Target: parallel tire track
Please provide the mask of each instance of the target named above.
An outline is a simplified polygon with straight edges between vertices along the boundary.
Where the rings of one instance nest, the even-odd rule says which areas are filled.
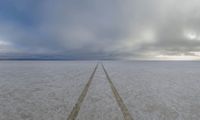
[[[115,98],[117,102],[119,107],[120,107],[122,114],[123,112],[124,120],[133,120],[133,119],[126,106],[123,101],[123,100],[120,96],[112,81],[109,76],[108,73],[105,68],[103,64],[102,63],[102,67],[106,75],[108,82],[109,80],[110,86],[111,88]]]
[[[78,114],[80,110],[81,105],[84,100],[85,97],[88,91],[88,90],[93,78],[94,78],[94,76],[98,67],[98,64],[97,64],[94,69],[94,70],[91,75],[86,85],[81,93],[81,94],[78,99],[78,100],[72,110],[70,114],[67,119],[68,120],[75,120],[78,115]]]

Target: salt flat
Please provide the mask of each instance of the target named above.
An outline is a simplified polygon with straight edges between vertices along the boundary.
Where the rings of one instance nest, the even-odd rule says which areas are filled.
[[[29,61],[24,61],[16,62],[11,61],[7,62],[0,62],[0,120],[66,120],[68,114],[69,114],[86,83],[91,73],[93,68],[96,63],[90,62],[63,62],[59,61],[51,62],[41,62],[37,61],[33,62]]]
[[[135,120],[199,120],[200,116],[200,62],[165,62],[141,62],[110,62],[104,63],[111,77],[114,84],[118,90],[119,93],[122,97],[130,112]]]
[[[2,61],[0,64],[0,120],[66,120],[87,82],[97,62],[93,61],[17,61]],[[199,120],[200,116],[200,62],[143,62],[136,61],[132,62],[128,61],[102,61],[113,83],[120,95],[134,120]],[[92,81],[87,94],[82,104],[76,120],[124,120],[123,115],[116,101],[106,77],[101,66],[99,66]]]

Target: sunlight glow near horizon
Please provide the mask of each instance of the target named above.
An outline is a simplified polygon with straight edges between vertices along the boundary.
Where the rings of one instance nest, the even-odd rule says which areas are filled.
[[[184,55],[183,54],[181,55],[159,55],[155,57],[158,58],[160,60],[200,60],[200,56]]]

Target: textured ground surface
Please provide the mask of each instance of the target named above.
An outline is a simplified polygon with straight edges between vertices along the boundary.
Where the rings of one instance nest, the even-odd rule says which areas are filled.
[[[25,61],[17,62],[11,61],[5,62],[1,61],[0,64],[0,120],[66,120],[87,82],[95,66],[96,62],[91,61],[85,62],[56,61],[54,62]],[[130,113],[134,120],[199,120],[200,116],[200,62],[113,62],[103,62],[111,79],[119,94],[122,98]],[[89,88],[88,92],[83,102],[77,117],[78,120],[123,120],[123,115],[113,95],[112,91],[101,66],[99,66]]]
[[[94,66],[97,63],[89,62],[37,62],[39,61],[33,62],[14,62],[0,62],[0,120],[66,120],[67,116],[73,107],[76,102],[90,75],[92,71]]]
[[[119,93],[123,99],[129,110],[135,120],[199,120],[200,116],[200,62],[106,62],[105,65],[111,77],[114,84],[118,90]]]

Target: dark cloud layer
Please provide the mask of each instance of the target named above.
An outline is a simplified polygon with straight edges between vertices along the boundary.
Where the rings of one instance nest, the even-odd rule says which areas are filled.
[[[0,58],[16,58],[37,59],[41,58],[46,59],[194,59],[200,59],[200,2],[196,0],[129,0],[71,0],[8,0],[4,1],[0,1]]]

